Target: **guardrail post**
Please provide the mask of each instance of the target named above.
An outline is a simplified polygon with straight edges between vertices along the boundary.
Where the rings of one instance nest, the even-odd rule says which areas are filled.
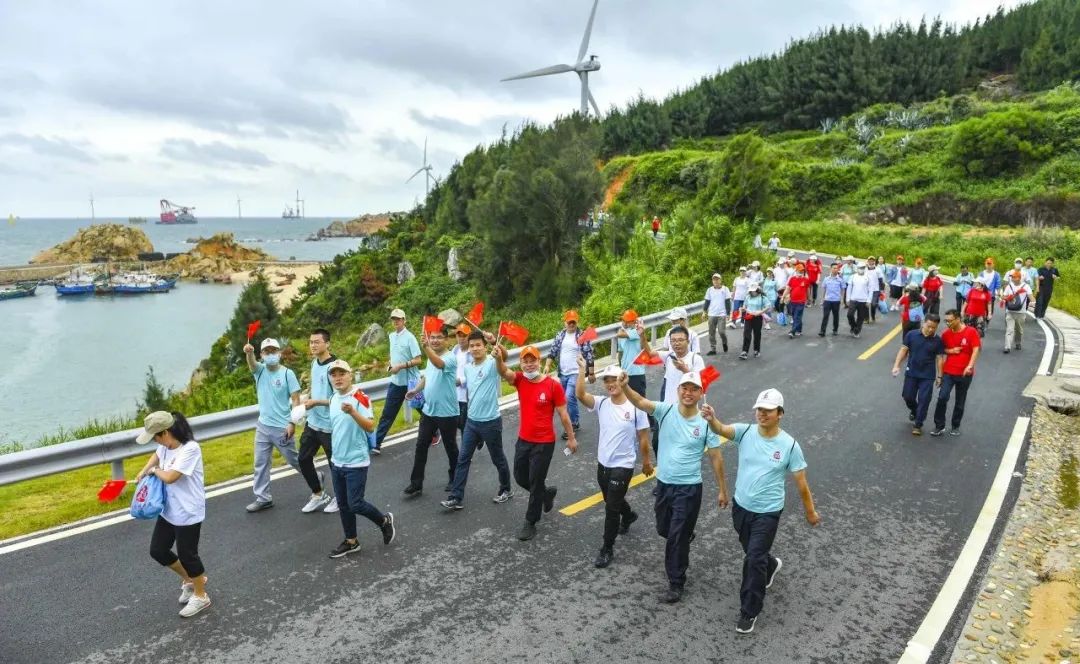
[[[125,473],[123,460],[116,460],[111,462],[111,479],[118,480],[124,479],[124,475]]]
[[[655,345],[657,341],[658,337],[657,328],[659,327],[655,325],[650,328],[650,345]]]

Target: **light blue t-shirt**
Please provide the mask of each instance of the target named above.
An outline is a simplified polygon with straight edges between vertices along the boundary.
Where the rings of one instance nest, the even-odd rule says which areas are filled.
[[[404,329],[400,332],[393,331],[389,333],[390,361],[391,365],[403,365],[409,362],[421,354],[420,348],[416,338],[408,329]],[[419,371],[417,367],[410,367],[390,376],[391,385],[406,386],[410,379],[419,380]]]
[[[762,285],[763,295],[771,301],[775,301],[777,298],[777,284],[774,278],[770,277],[766,278]]]
[[[300,384],[294,372],[286,367],[280,366],[276,371],[270,371],[263,362],[258,362],[255,369],[252,373],[256,383],[259,411],[258,421],[269,427],[284,428],[290,424],[291,400],[291,395],[300,390]]]
[[[353,392],[343,395],[336,392],[330,399],[329,414],[331,425],[331,441],[332,451],[331,460],[333,464],[342,467],[367,467],[370,463],[368,435],[350,415],[340,409],[343,403],[350,403],[362,417],[373,419],[373,413],[370,406],[365,406],[356,399]]]
[[[445,365],[440,370],[430,360],[424,369],[425,386],[424,391],[424,404],[422,412],[430,417],[455,417],[459,415],[459,405],[457,399],[456,385],[457,381],[457,361],[454,353],[451,349],[440,356]]]
[[[498,404],[500,379],[494,358],[489,355],[478,366],[470,356],[468,363],[464,367],[465,381],[468,394],[468,419],[478,422],[486,422],[500,418]]]
[[[739,459],[734,499],[742,508],[755,513],[768,513],[780,511],[784,508],[786,473],[804,470],[807,465],[800,446],[790,435],[782,431],[772,439],[762,437],[756,424],[739,423],[734,425],[736,432],[733,442],[737,446]]]
[[[330,399],[334,391],[329,378],[327,368],[337,358],[332,355],[322,364],[316,359],[312,359],[310,374],[311,385],[310,398],[317,400],[325,400]],[[316,406],[306,411],[307,427],[323,432],[331,432],[331,420],[328,406]]]
[[[690,419],[683,418],[678,411],[678,405],[669,403],[656,403],[653,415],[660,425],[659,446],[656,474],[658,480],[666,484],[683,485],[702,484],[701,462],[706,448],[719,448],[721,444],[720,437],[710,429],[705,419],[699,414]]]
[[[621,354],[621,358],[620,365],[628,376],[645,375],[645,369],[644,365],[634,364],[634,360],[639,356],[642,350],[640,335],[636,329],[626,329],[627,338],[618,338],[618,350]]]

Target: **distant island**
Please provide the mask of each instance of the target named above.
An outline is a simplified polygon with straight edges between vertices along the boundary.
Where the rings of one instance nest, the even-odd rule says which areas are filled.
[[[387,228],[392,217],[403,213],[395,212],[385,212],[387,213],[365,214],[347,221],[334,221],[325,228],[319,230],[307,238],[308,241],[318,241],[326,238],[369,237]]]

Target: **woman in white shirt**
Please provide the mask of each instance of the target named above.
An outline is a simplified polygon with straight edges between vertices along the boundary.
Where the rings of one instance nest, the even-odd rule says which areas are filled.
[[[155,440],[157,449],[137,476],[136,481],[152,474],[164,483],[166,496],[164,509],[157,519],[151,540],[150,556],[162,565],[168,567],[181,577],[182,582],[179,600],[185,607],[178,613],[182,617],[191,617],[210,606],[210,600],[205,591],[206,575],[198,550],[201,526],[205,516],[205,498],[202,454],[185,417],[179,412],[156,411],[147,415],[144,421],[144,431],[135,439],[140,445]]]

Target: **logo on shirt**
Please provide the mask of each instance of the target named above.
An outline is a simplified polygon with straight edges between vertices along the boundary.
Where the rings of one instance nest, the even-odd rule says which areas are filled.
[[[284,383],[284,381],[280,378],[276,378],[272,380],[272,383],[273,387],[281,387]]]
[[[779,451],[775,451],[772,457],[774,461],[779,461],[781,458],[781,452]]]
[[[630,421],[632,415],[628,412],[624,412],[622,413],[624,420],[629,421]]]
[[[697,437],[700,436],[700,427],[695,426],[692,433],[693,437]]]
[[[546,393],[541,392],[539,395],[539,401],[542,403],[546,403]]]

